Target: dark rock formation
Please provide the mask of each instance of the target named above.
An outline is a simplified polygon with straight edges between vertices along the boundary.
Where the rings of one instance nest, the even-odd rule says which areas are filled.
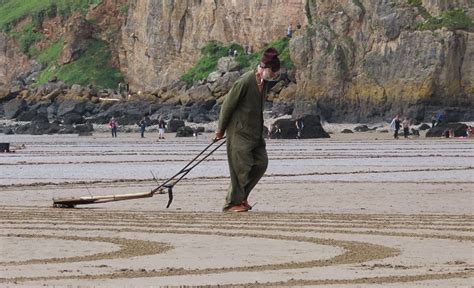
[[[436,126],[428,130],[426,134],[426,137],[441,137],[445,135],[446,131],[452,130],[454,132],[454,136],[457,137],[463,137],[467,136],[467,131],[468,127],[466,124],[460,123],[447,123]]]
[[[194,136],[195,131],[190,127],[186,126],[178,128],[176,135],[176,137],[190,137]]]

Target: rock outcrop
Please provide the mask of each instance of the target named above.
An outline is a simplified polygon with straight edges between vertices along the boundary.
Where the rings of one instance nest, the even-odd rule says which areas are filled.
[[[297,35],[291,42],[290,54],[297,67],[297,97],[295,105],[294,116],[310,113],[318,113],[328,120],[364,121],[397,113],[419,118],[424,118],[424,107],[431,105],[448,106],[472,106],[474,102],[473,70],[474,56],[473,33],[468,31],[440,29],[433,31],[417,31],[417,23],[422,21],[418,8],[403,0],[396,1],[342,0],[328,1],[316,0],[307,2],[307,11],[310,24],[301,35]],[[459,7],[470,9],[469,0],[461,1],[423,1],[429,11],[443,11],[448,8]]]
[[[227,43],[235,42],[252,47],[253,51],[260,49],[266,44],[286,35],[286,29],[289,24],[305,23],[304,6],[304,0],[269,1],[237,1],[231,0],[215,1],[211,0],[193,1],[148,1],[130,0],[129,5],[129,12],[126,24],[122,29],[123,47],[120,56],[122,67],[127,79],[133,88],[143,90],[152,90],[169,84],[178,78],[200,58],[200,49],[212,40]]]

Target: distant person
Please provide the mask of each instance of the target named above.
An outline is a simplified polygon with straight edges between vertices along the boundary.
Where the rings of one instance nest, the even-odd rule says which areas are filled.
[[[146,118],[144,116],[141,121],[138,124],[138,125],[140,128],[141,138],[144,138],[144,135],[147,124],[146,122]]]
[[[238,51],[236,50],[234,50],[233,55],[235,57],[239,56],[238,55]]]
[[[436,119],[436,115],[433,115],[431,119],[432,127],[432,128],[436,126],[436,121],[437,123]]]
[[[468,126],[467,131],[466,130],[467,137],[473,137],[474,135],[474,126]]]
[[[166,126],[166,123],[160,115],[158,125],[159,135],[159,139],[165,139],[164,135]]]
[[[410,123],[409,118],[405,118],[403,122],[402,121],[402,125],[404,136],[404,138],[408,138],[409,133],[409,129]]]
[[[233,51],[230,47],[228,51],[228,56],[232,57],[233,55]]]
[[[444,124],[445,118],[444,114],[443,112],[439,112],[438,114],[437,112],[436,119],[436,126],[440,126],[443,122]]]
[[[301,139],[302,138],[302,134],[304,129],[304,122],[302,118],[298,118],[295,123],[295,125],[297,129],[297,139]]]
[[[110,129],[111,129],[112,137],[115,138],[117,137],[117,127],[118,125],[116,119],[113,117],[112,117],[108,124]]]
[[[398,139],[399,138],[398,135],[400,127],[401,122],[399,118],[399,117],[398,113],[393,119],[390,125],[391,130],[394,131],[394,139]]]
[[[292,28],[291,24],[290,24],[287,29],[287,36],[288,38],[292,38],[292,31],[293,33]]]

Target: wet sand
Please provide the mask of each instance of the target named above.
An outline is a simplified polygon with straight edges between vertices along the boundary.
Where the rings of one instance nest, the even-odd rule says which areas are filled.
[[[167,195],[159,195],[149,198],[101,204],[79,206],[75,209],[51,208],[53,197],[119,194],[151,191],[157,185],[151,173],[161,182],[173,175],[209,143],[211,134],[181,140],[168,135],[166,140],[158,140],[155,132],[142,139],[136,134],[119,134],[115,140],[106,133],[98,133],[91,137],[68,135],[37,136],[23,135],[1,135],[1,142],[11,142],[14,147],[24,144],[25,148],[10,154],[0,154],[0,226],[0,287],[66,286],[71,287],[146,287],[191,285],[259,287],[263,286],[362,287],[472,287],[474,272],[473,226],[474,182],[474,139],[432,139],[420,138],[393,140],[388,133],[369,132],[352,134],[333,134],[331,139],[295,140],[268,140],[269,169],[249,198],[255,206],[250,213],[232,214],[220,213],[229,181],[225,149],[221,149],[196,168],[174,188],[175,198],[170,208],[166,210]]]

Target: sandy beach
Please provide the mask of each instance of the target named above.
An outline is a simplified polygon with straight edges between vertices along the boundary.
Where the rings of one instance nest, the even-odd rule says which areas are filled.
[[[0,153],[0,287],[105,287],[216,286],[275,287],[472,287],[474,278],[473,218],[474,196],[474,139],[428,139],[424,137],[394,140],[390,133],[371,132],[348,134],[339,134],[344,125],[324,127],[332,132],[331,139],[291,140],[267,140],[269,169],[251,195],[250,202],[255,205],[251,212],[237,214],[221,213],[229,180],[225,149],[221,148],[174,187],[174,202],[166,209],[167,195],[156,195],[151,198],[81,206],[74,209],[52,208],[52,197],[119,194],[145,192],[157,187],[152,173],[162,182],[177,172],[211,141],[212,133],[193,138],[175,138],[169,133],[166,140],[159,140],[156,132],[148,132],[142,140],[137,133],[120,133],[114,140],[104,131],[89,136],[65,135],[1,135],[0,142],[10,142],[16,153]]]

